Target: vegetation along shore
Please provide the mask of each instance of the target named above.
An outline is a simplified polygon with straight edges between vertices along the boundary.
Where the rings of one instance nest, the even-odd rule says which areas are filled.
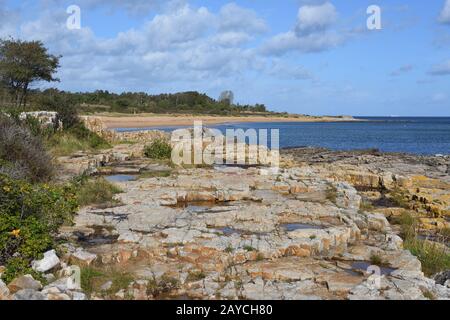
[[[217,101],[201,94],[191,93],[153,96],[136,93],[118,95],[105,92],[87,93],[69,93],[51,89],[29,91],[29,86],[37,81],[54,81],[60,58],[49,54],[41,42],[0,41],[0,71],[4,104],[0,117],[0,300],[76,300],[99,299],[126,300],[182,299],[430,299],[450,299],[449,219],[450,215],[450,157],[382,153],[376,150],[340,152],[314,148],[295,148],[281,151],[280,170],[269,175],[261,163],[246,166],[200,165],[174,165],[171,160],[172,145],[168,133],[160,131],[132,132],[111,132],[111,128],[189,125],[195,118],[210,124],[227,122],[308,121],[353,121],[348,117],[322,117],[296,116],[268,112],[263,105],[247,106],[234,105],[229,92]],[[379,274],[379,285],[374,285],[373,267]],[[106,114],[124,111],[128,116]],[[30,113],[38,110],[48,111],[42,114]]]

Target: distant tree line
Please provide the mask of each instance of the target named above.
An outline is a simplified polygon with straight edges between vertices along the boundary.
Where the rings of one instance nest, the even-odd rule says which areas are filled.
[[[70,105],[74,106],[81,113],[113,112],[124,113],[184,113],[213,114],[224,115],[246,113],[268,113],[266,106],[262,104],[250,105],[231,104],[229,100],[216,100],[204,94],[195,91],[170,94],[164,94],[152,95],[141,92],[126,92],[118,94],[102,90],[98,90],[93,92],[80,92],[74,93],[51,88],[44,90],[30,90],[28,99],[29,103],[29,108],[46,109],[51,110],[59,104]],[[4,104],[9,100],[7,91],[3,91],[2,100]]]
[[[142,92],[126,92],[118,94],[102,90],[98,90],[94,92],[78,93],[67,92],[54,89],[41,90],[37,89],[32,90],[30,86],[44,81],[48,82],[59,81],[54,75],[58,69],[61,56],[50,55],[41,41],[26,41],[10,39],[6,40],[0,40],[0,107],[8,107],[23,110],[35,110],[42,109],[59,111],[66,107],[81,113],[110,112],[131,113],[180,113],[217,114],[221,115],[251,113],[266,113],[267,109],[263,104],[249,105],[234,104],[234,94],[230,91],[224,91],[217,100],[196,91],[171,94],[152,95]]]

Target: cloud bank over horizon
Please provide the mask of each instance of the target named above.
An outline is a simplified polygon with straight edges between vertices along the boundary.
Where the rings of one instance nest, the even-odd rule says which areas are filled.
[[[69,30],[66,25],[69,14],[65,11],[72,2],[61,0],[43,0],[32,2],[0,0],[0,36],[43,41],[53,54],[62,54],[59,89],[74,91],[90,91],[101,89],[117,92],[138,91],[153,93],[195,90],[206,93],[216,98],[222,90],[233,90],[238,103],[265,103],[272,110],[314,114],[342,114],[365,115],[397,114],[426,115],[449,115],[450,99],[443,93],[450,82],[450,43],[443,39],[450,36],[450,0],[440,1],[436,5],[414,2],[381,0],[383,30],[370,31],[366,27],[366,6],[356,1],[303,1],[292,3],[237,1],[140,0],[122,1],[78,0],[81,11],[81,29]]]

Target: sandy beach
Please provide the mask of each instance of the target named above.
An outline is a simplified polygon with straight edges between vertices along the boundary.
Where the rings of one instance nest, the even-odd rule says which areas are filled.
[[[350,117],[324,117],[302,116],[277,117],[275,116],[205,116],[183,115],[167,115],[143,114],[141,115],[96,115],[91,117],[101,120],[104,125],[109,129],[122,128],[142,128],[168,126],[189,126],[193,125],[194,121],[201,121],[205,124],[209,125],[226,123],[259,122],[326,122],[359,121]]]

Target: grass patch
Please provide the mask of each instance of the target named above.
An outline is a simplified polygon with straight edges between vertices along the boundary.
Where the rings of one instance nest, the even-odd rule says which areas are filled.
[[[381,256],[378,255],[373,253],[370,257],[370,262],[372,265],[381,266],[388,264],[383,260]]]
[[[163,275],[160,279],[153,279],[149,280],[147,287],[147,294],[156,297],[169,293],[174,290],[175,290],[180,287],[180,283],[179,280],[173,277],[167,275]]]
[[[375,208],[372,203],[368,202],[370,201],[363,200],[360,202],[360,206],[359,210],[362,212],[371,211],[375,209]]]
[[[422,264],[422,270],[427,276],[431,276],[442,271],[449,270],[450,268],[450,254],[447,253],[445,247],[437,243],[434,243],[414,238],[409,238],[404,241],[404,248],[408,250],[420,260]]]
[[[79,125],[64,131],[57,132],[49,137],[46,142],[52,154],[56,156],[66,156],[71,155],[79,151],[93,151],[111,148],[111,145],[105,140],[95,133],[90,131],[82,125]]]
[[[118,201],[114,199],[114,195],[122,192],[122,190],[102,177],[90,179],[84,176],[75,179],[75,184],[77,188],[76,195],[80,206],[95,205],[117,205]]]
[[[172,148],[168,142],[162,139],[158,139],[154,141],[149,145],[147,145],[144,149],[144,154],[147,158],[154,159],[169,159],[171,158]]]
[[[337,203],[337,188],[335,186],[331,185],[330,185],[326,191],[326,199],[335,204]]]
[[[193,282],[202,280],[206,278],[206,274],[202,271],[190,271],[186,280],[189,282]]]
[[[425,290],[423,293],[424,297],[430,300],[436,300],[436,298],[434,294],[428,290]]]
[[[150,171],[141,173],[138,177],[138,179],[153,178],[171,177],[172,171],[170,170],[166,170],[164,171]]]
[[[102,292],[107,295],[112,295],[121,290],[122,289],[126,289],[129,285],[134,279],[131,274],[114,269],[99,269],[90,267],[86,267],[81,269],[81,286],[84,292],[91,296],[93,292],[102,293],[101,286],[108,281],[112,282],[111,288]]]
[[[403,212],[399,217],[396,217],[392,219],[392,223],[397,224],[401,226],[401,232],[400,234],[403,239],[414,238],[416,237],[419,223],[418,219],[413,215],[407,212]]]
[[[246,244],[243,248],[245,251],[250,252],[256,251],[256,249],[251,246],[247,245]]]
[[[86,267],[81,269],[81,287],[86,294],[90,295],[94,292],[95,288],[95,281],[99,278],[104,276],[104,273],[100,271],[90,267]]]
[[[446,228],[439,229],[437,233],[438,235],[438,236],[442,237],[444,241],[448,241],[450,238],[450,228],[446,227]]]
[[[405,192],[398,188],[395,188],[389,195],[391,200],[396,206],[401,208],[410,209],[410,205],[408,197],[406,193],[407,192]]]
[[[90,149],[88,142],[80,140],[71,134],[63,132],[56,134],[49,138],[48,143],[49,148],[52,154],[56,156],[66,156],[71,155],[78,151],[84,151]]]
[[[427,276],[431,276],[439,272],[450,269],[450,255],[446,251],[445,244],[435,243],[417,238],[418,223],[418,219],[409,213],[405,212],[399,217],[394,220],[395,223],[400,224],[401,228],[401,235],[404,240],[404,248],[408,250],[419,259],[422,265],[422,270]]]
[[[230,243],[225,249],[226,254],[227,253],[231,253],[234,252],[234,249],[231,245]]]

